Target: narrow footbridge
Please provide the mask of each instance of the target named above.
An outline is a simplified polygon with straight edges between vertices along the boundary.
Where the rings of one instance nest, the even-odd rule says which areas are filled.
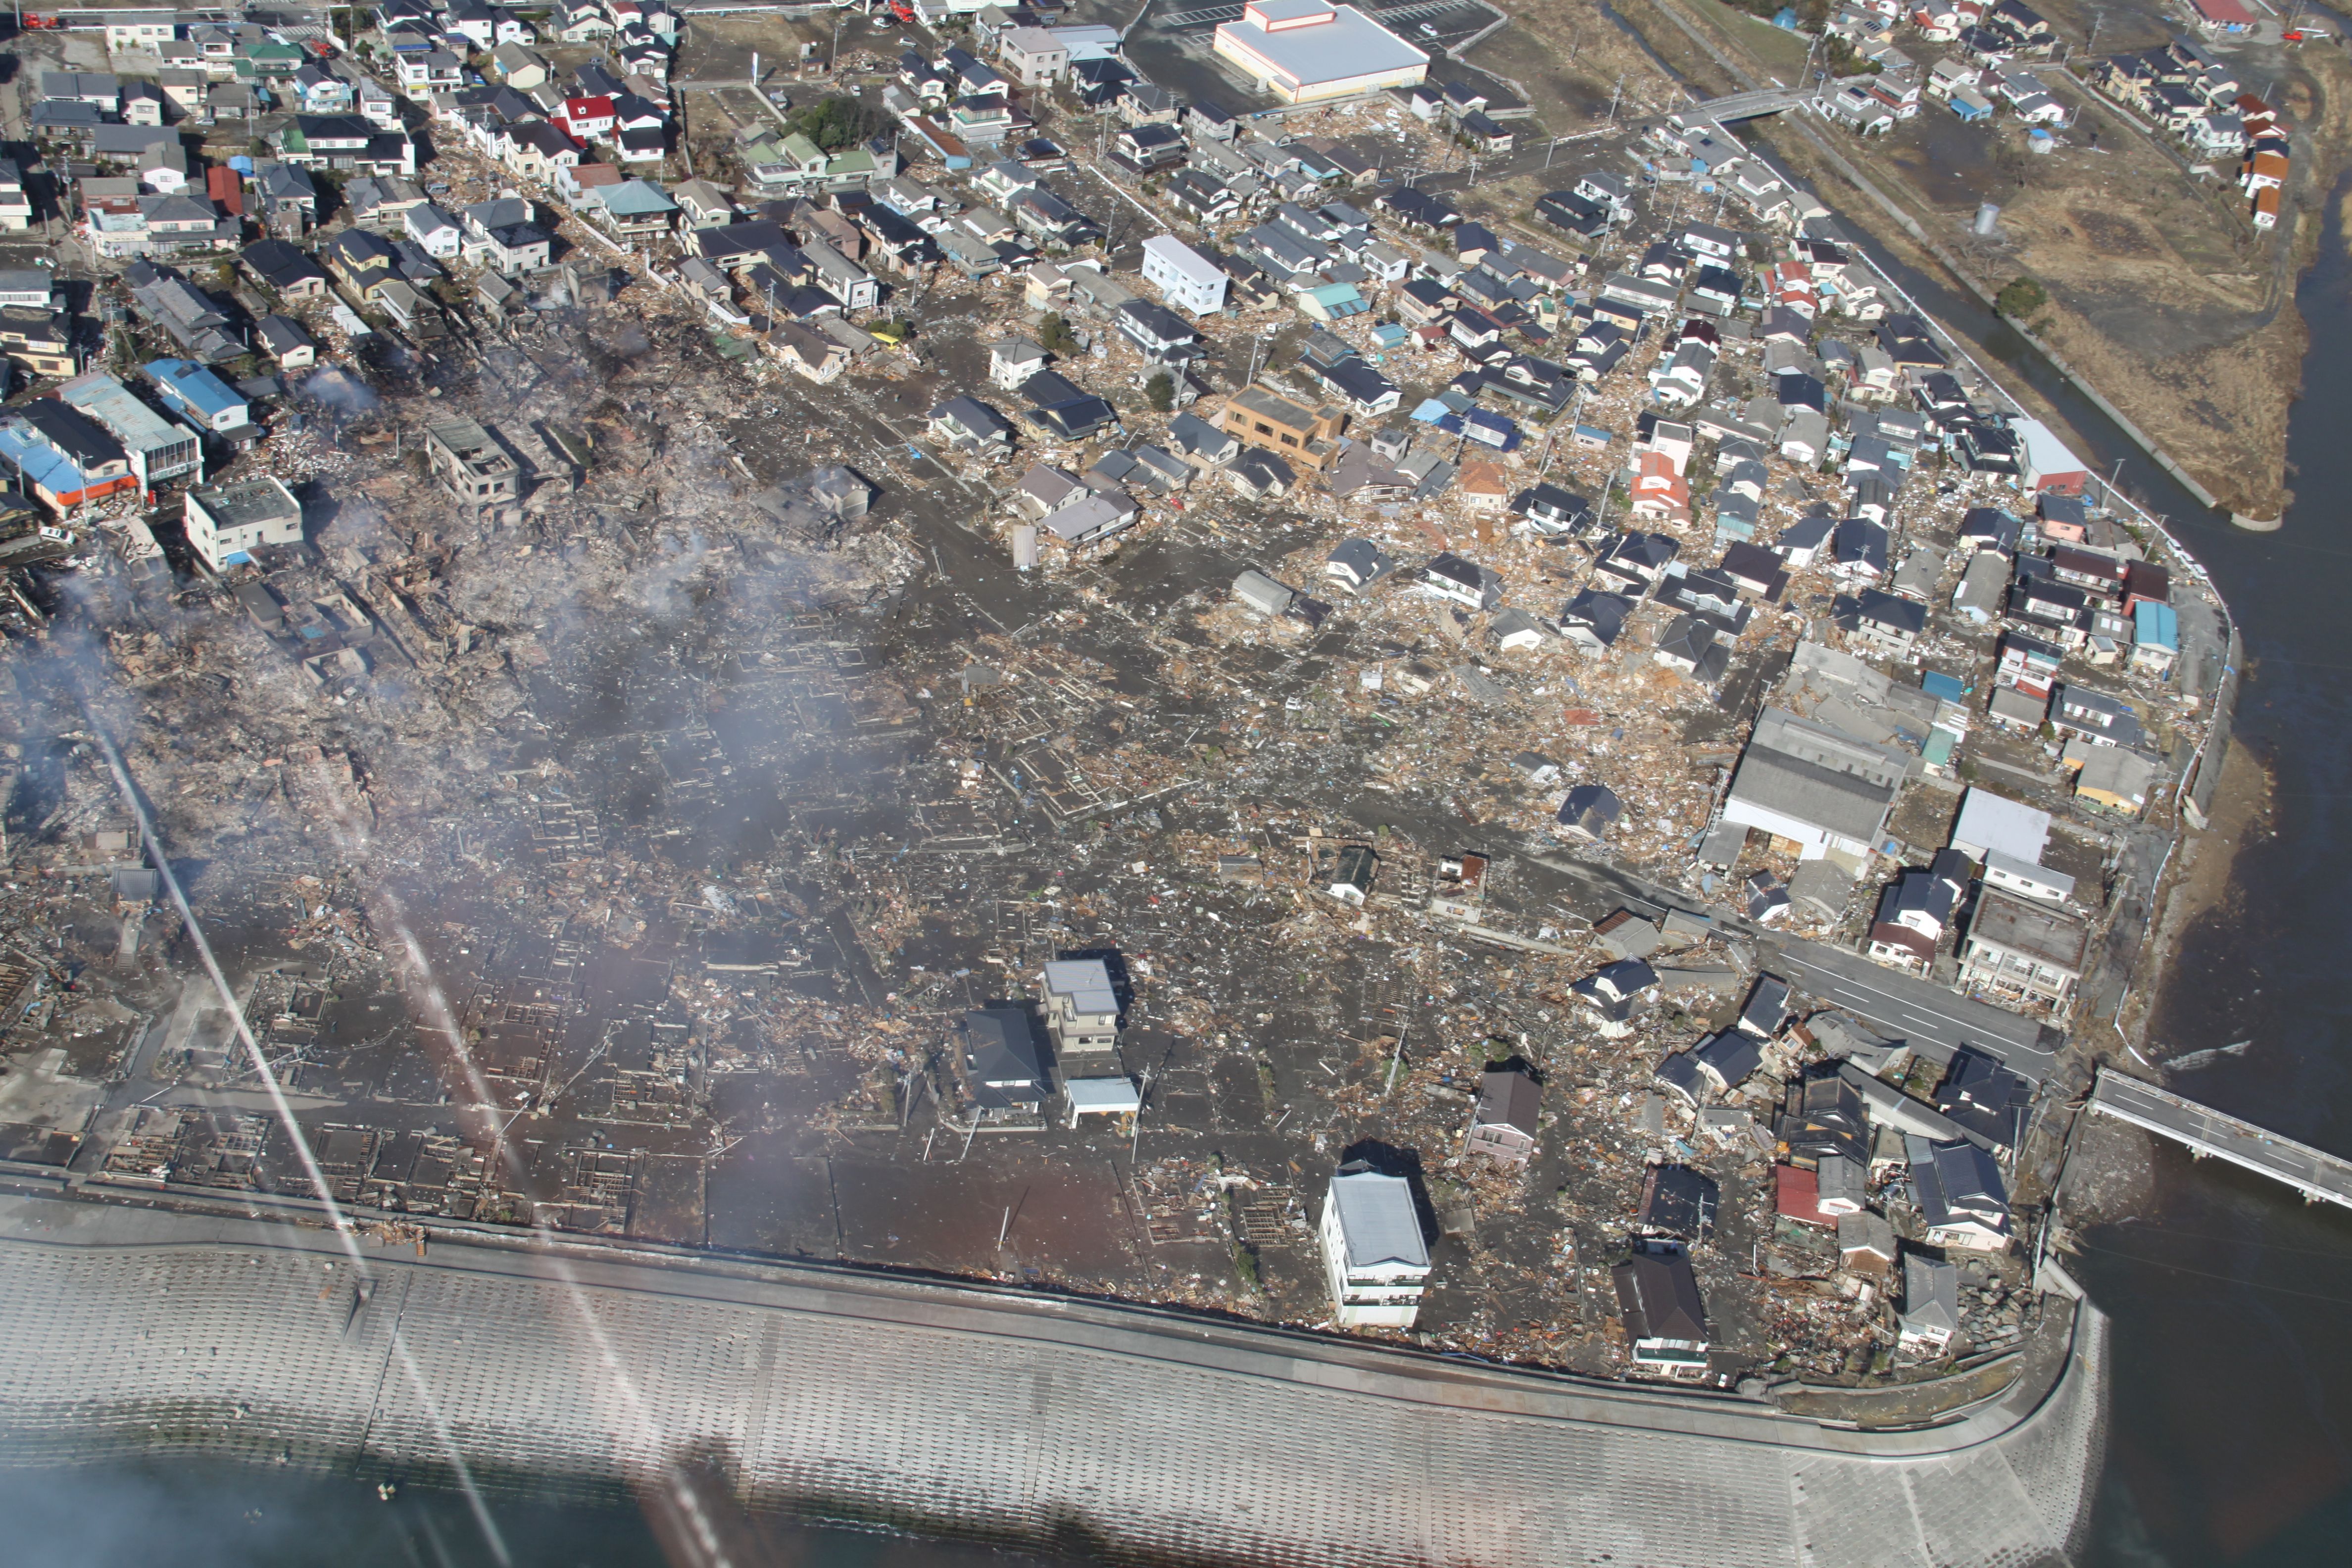
[[[2352,1208],[2352,1161],[2304,1145],[2159,1088],[2103,1068],[2095,1079],[2089,1108],[2182,1143],[2196,1158],[2220,1158],[2297,1188],[2307,1202],[2326,1201]]]

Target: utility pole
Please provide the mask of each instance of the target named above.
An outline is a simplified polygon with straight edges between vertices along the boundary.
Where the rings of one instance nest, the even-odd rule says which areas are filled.
[[[1625,78],[1624,73],[1620,72],[1613,89],[1606,123],[1613,126],[1620,104]]]

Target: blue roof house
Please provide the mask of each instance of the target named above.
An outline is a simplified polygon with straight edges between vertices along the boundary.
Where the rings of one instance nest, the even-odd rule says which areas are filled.
[[[159,359],[142,367],[167,404],[202,429],[225,434],[245,430],[250,423],[247,401],[210,370],[190,360]]]

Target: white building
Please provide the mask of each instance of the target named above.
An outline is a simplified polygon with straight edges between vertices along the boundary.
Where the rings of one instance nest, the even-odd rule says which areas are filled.
[[[1066,1125],[1075,1131],[1082,1116],[1131,1117],[1139,1113],[1140,1093],[1133,1080],[1125,1077],[1067,1079],[1063,1085],[1066,1116]]]
[[[215,573],[250,559],[250,552],[258,546],[299,543],[302,538],[302,509],[281,481],[272,476],[263,475],[226,485],[191,488],[185,498],[184,531],[193,548]]]
[[[1863,741],[1782,709],[1768,707],[1759,718],[1721,814],[1726,823],[1763,830],[1792,846],[1801,860],[1834,855],[1853,868],[1875,848],[1913,759],[1899,749]]]
[[[1223,270],[1171,235],[1160,235],[1143,242],[1141,272],[1144,279],[1160,288],[1166,304],[1199,316],[1223,310],[1228,279]]]
[[[1958,1269],[1951,1263],[1909,1253],[1904,1257],[1905,1300],[1898,1316],[1900,1347],[1940,1355],[1959,1329]]]
[[[1409,1182],[1356,1163],[1341,1167],[1331,1182],[1320,1226],[1320,1241],[1338,1324],[1344,1326],[1411,1327],[1432,1269]]]
[[[2047,843],[2052,819],[2049,813],[1972,785],[1966,793],[1950,840],[1950,847],[1980,862],[1997,851],[2014,863],[2037,864]]]
[[[1333,5],[1326,0],[1248,0],[1241,18],[1216,26],[1212,50],[1266,94],[1293,104],[1354,96],[1421,83],[1427,75],[1428,57],[1351,5]]]

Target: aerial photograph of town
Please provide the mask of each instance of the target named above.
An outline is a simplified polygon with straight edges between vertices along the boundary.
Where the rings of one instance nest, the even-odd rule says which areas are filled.
[[[0,1506],[23,1562],[391,1565],[2086,1568],[2337,1563],[2352,1521],[2352,1083],[2342,895],[2351,878],[2352,13],[2294,0],[385,0],[371,5],[15,11],[0,37]]]

